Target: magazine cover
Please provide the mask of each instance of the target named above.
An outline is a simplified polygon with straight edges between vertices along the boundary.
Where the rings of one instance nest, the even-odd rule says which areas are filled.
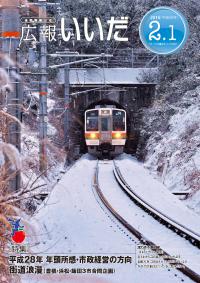
[[[0,0],[0,283],[48,283],[52,282],[75,283],[184,283],[200,282],[200,1],[192,0]]]

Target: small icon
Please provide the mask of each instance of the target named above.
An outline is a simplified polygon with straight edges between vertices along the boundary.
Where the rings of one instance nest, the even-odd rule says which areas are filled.
[[[10,222],[10,223],[12,227],[12,235],[11,233],[12,240],[14,243],[19,244],[23,243],[26,237],[26,235],[24,231],[24,226],[20,224],[21,219],[16,220],[10,219],[7,220]]]
[[[162,55],[168,55],[177,52],[183,48],[188,38],[189,32],[189,28],[187,20],[179,11],[173,8],[165,6],[161,6],[153,9],[146,13],[140,22],[139,31],[140,38],[144,46],[149,50],[154,53]]]

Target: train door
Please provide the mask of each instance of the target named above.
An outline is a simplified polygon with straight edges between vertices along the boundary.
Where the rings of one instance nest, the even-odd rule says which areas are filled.
[[[100,140],[101,144],[104,143],[111,143],[112,139],[112,133],[111,129],[112,125],[112,121],[110,113],[110,110],[108,113],[108,110],[104,110],[104,112],[101,112],[100,119]]]

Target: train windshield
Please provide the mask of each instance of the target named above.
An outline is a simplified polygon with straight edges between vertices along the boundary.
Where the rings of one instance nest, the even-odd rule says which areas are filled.
[[[125,128],[125,112],[120,110],[113,110],[113,131],[123,131],[127,130]]]
[[[94,110],[87,112],[86,115],[86,131],[98,131],[98,110]]]

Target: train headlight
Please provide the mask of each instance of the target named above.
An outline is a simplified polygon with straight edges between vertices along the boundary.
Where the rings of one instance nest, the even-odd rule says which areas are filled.
[[[116,139],[120,139],[122,136],[120,132],[116,132],[118,133],[115,133],[115,137]]]
[[[96,139],[97,137],[96,133],[91,133],[90,136],[91,139]]]

